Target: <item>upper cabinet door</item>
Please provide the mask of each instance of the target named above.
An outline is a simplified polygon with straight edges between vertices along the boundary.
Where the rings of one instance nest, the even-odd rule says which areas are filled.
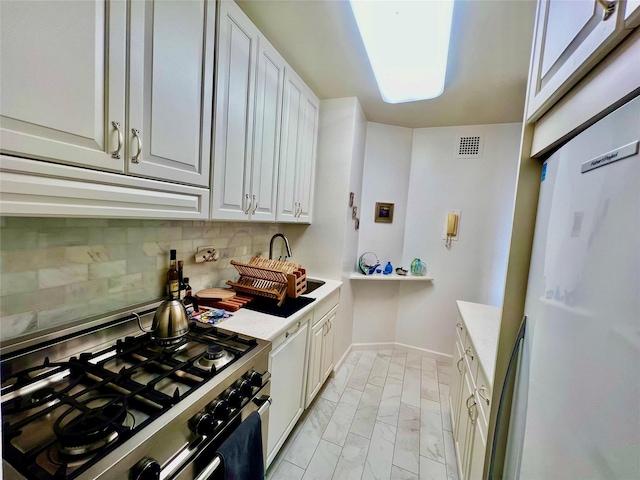
[[[303,103],[301,127],[300,150],[300,154],[298,164],[297,180],[298,186],[298,222],[303,223],[311,223],[312,219],[313,198],[314,192],[315,170],[316,151],[319,109],[319,103],[317,98],[308,91]]]
[[[289,67],[285,69],[285,94],[283,112],[283,129],[280,162],[280,171],[278,195],[278,210],[277,221],[288,223],[311,223],[314,186],[315,166],[319,105],[319,101],[306,85]]]
[[[527,120],[532,123],[539,118],[611,50],[629,31],[624,29],[624,1],[611,1],[613,10],[607,17],[603,7],[598,0],[539,0],[529,84],[527,112]]]
[[[254,107],[255,99],[255,84],[258,31],[236,4],[230,1],[222,1],[220,5],[216,88],[216,109],[215,144],[212,189],[212,218],[220,220],[246,220],[251,211],[252,198],[250,194]]]
[[[3,152],[21,156],[120,172],[124,170],[124,155],[122,145],[119,141],[118,128],[124,136],[125,116],[125,78],[126,2],[122,0],[76,2],[62,1],[24,1],[2,2],[2,14],[0,18],[0,144]]]
[[[628,29],[634,28],[640,26],[640,0],[627,0],[625,7],[625,16],[624,14],[625,22],[625,27]]]
[[[282,128],[283,128],[279,171],[277,221],[283,223],[296,223],[298,210],[297,185],[297,160],[299,156],[300,148],[302,109],[305,102],[302,83],[290,69],[286,67],[285,76],[284,98]]]
[[[128,122],[126,136],[128,173],[176,182],[205,186],[209,186],[215,31],[215,0],[194,0],[190,1],[170,0],[154,1],[149,0],[130,2],[129,99]]]
[[[269,43],[261,36],[258,45],[254,139],[251,178],[251,218],[260,221],[275,221],[278,183],[278,172],[280,149],[280,141],[285,61]]]

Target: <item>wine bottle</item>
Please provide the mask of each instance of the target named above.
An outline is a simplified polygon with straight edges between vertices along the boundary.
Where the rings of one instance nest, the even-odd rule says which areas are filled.
[[[185,284],[183,280],[183,271],[184,261],[180,260],[179,262],[178,260],[178,272],[179,290],[178,299],[180,299],[184,298],[185,290]]]
[[[178,271],[176,268],[176,250],[170,250],[170,264],[169,268],[167,272],[167,295],[169,299],[178,299],[179,293],[179,276]]]
[[[189,284],[189,278],[184,276],[184,281],[185,293],[184,297],[182,301],[183,304],[187,310],[188,313],[191,313],[190,310],[191,309],[197,313],[199,310],[199,306],[196,299],[192,295],[192,288]]]

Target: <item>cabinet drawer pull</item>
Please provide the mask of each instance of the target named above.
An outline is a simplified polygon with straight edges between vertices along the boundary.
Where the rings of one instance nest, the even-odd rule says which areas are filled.
[[[132,163],[138,164],[139,162],[140,156],[142,152],[142,143],[139,130],[132,128],[132,133],[135,138],[136,138],[137,142],[137,152],[131,159]]]
[[[615,0],[609,1],[611,0],[597,0],[604,10],[602,20],[605,21],[609,19],[615,12],[616,6],[616,2]]]
[[[254,206],[253,207],[252,214],[255,214],[258,208],[258,202],[256,196],[257,195],[253,195],[253,202]]]
[[[487,407],[490,403],[490,398],[484,396],[483,394],[486,390],[484,385],[483,384],[479,390],[477,390],[479,396],[486,401],[487,405]]]
[[[471,347],[469,347],[465,352],[466,355],[470,357],[471,361],[475,360],[474,359],[474,355],[471,352]]]
[[[291,335],[297,332],[299,329],[301,325],[301,321],[298,321],[297,324],[296,328],[292,331],[287,331],[285,337],[286,338],[287,338]]]
[[[122,148],[123,141],[123,137],[122,132],[120,128],[120,123],[115,121],[110,122],[115,129],[116,129],[118,137],[118,144],[116,150],[115,149],[112,153],[111,151],[111,157],[115,159],[120,159],[121,157],[120,152]]]
[[[462,373],[461,363],[464,359],[464,357],[461,357],[458,361],[456,365],[457,365],[457,368],[460,373]]]
[[[478,417],[477,405],[474,399],[474,403],[468,408],[468,414],[472,424],[476,424],[475,423]],[[475,410],[475,414],[474,416],[474,412]]]

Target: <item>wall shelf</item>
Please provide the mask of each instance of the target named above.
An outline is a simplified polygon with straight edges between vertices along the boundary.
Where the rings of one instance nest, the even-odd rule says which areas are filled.
[[[364,274],[357,272],[352,272],[349,278],[351,280],[380,281],[426,281],[431,282],[434,280],[432,277],[422,276],[410,276],[412,275],[402,276],[395,273],[387,275],[381,274],[364,275]]]

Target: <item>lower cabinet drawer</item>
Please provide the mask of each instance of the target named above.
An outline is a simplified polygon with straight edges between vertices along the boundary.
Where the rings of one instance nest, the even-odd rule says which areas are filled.
[[[492,397],[492,391],[486,376],[481,366],[478,370],[476,381],[477,402],[478,402],[480,410],[488,424],[488,421],[491,407]]]

